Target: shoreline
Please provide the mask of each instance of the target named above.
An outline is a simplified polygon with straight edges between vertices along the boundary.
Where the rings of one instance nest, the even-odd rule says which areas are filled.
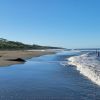
[[[35,51],[37,50],[33,51],[23,50],[15,50],[11,51],[7,50],[8,51],[0,51],[0,67],[2,67],[6,66],[4,67],[16,64],[20,64],[24,62],[14,61],[9,61],[9,59],[15,59],[20,58],[25,60],[30,59],[33,57],[38,57],[44,55],[57,53],[53,51],[46,51],[48,50],[43,51],[39,50]]]

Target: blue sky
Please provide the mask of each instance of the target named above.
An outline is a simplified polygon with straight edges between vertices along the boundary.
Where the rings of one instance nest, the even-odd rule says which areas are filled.
[[[5,38],[11,40],[20,41],[26,43],[34,44],[47,45],[56,46],[60,46],[68,48],[85,48],[100,47],[100,0],[0,0],[0,37]]]

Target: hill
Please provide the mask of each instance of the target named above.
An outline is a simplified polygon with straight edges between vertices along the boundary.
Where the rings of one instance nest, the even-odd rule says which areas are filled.
[[[0,38],[0,50],[21,50],[34,49],[63,49],[60,47],[56,47],[46,46],[42,46],[34,44],[33,45],[25,44],[21,42],[14,41],[10,41],[6,39]]]

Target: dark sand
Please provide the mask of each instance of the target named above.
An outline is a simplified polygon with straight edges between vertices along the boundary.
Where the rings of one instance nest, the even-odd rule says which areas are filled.
[[[22,62],[14,61],[9,61],[9,59],[15,59],[19,58],[24,59],[29,59],[30,58],[39,56],[48,54],[52,54],[55,52],[49,51],[40,51],[42,50],[38,51],[40,50],[36,51],[31,51],[22,50],[18,51],[0,51],[0,66],[7,66],[15,64],[18,64]]]

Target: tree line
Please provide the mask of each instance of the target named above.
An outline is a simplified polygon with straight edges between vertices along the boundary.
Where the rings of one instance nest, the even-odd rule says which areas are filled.
[[[0,38],[0,50],[10,50],[8,49],[13,50],[20,50],[24,49],[22,50],[33,49],[62,49],[60,47],[56,47],[46,46],[42,46],[34,44],[33,45],[25,44],[21,42],[14,41],[10,41],[6,39]]]

